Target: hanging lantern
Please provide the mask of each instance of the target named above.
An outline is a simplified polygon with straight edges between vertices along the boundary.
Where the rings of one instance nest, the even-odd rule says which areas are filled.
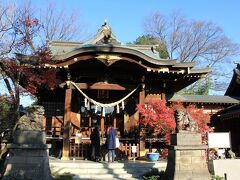
[[[118,103],[116,109],[117,107],[116,112],[118,115],[120,112],[119,105]]]

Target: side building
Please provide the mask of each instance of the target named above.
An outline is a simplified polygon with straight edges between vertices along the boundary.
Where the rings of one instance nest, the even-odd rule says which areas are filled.
[[[238,100],[238,103],[229,107],[225,108],[217,113],[212,117],[211,126],[215,127],[215,131],[218,132],[230,132],[231,144],[233,152],[239,157],[240,155],[240,104],[239,102],[240,98],[240,64],[237,64],[237,66],[233,71],[233,75],[230,83],[224,96],[228,96]]]

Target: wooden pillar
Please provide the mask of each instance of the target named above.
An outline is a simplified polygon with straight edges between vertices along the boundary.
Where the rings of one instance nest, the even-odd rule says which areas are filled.
[[[104,137],[104,119],[106,118],[102,117],[101,120],[100,124],[101,136]]]
[[[143,90],[139,92],[139,104],[145,104],[145,90]]]
[[[166,100],[166,95],[165,90],[164,88],[161,92],[161,98],[162,100]]]
[[[88,132],[89,137],[90,135],[91,134],[93,129],[92,128],[92,117],[90,115],[88,119],[89,119]]]
[[[72,90],[71,88],[67,88],[65,94],[65,99],[64,118],[64,122],[63,139],[63,148],[62,159],[69,159],[69,145],[70,135],[71,119],[71,104],[72,94]]]
[[[140,156],[145,156],[145,139],[144,134],[146,133],[142,132],[141,126],[139,126],[140,135],[139,148],[140,152]],[[139,104],[145,104],[145,89],[142,89],[139,93]]]
[[[163,82],[163,84],[161,92],[161,98],[162,100],[166,100],[166,82]]]
[[[161,98],[162,100],[166,100],[166,97],[165,92],[162,92],[161,94]]]
[[[93,117],[89,116],[89,126],[88,124],[89,128],[91,128],[92,124],[92,118]]]

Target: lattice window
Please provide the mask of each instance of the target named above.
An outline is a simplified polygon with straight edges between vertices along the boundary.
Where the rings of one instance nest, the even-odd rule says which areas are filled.
[[[45,111],[45,115],[46,117],[59,116],[64,116],[64,103],[62,102],[43,102],[42,105],[44,107]]]

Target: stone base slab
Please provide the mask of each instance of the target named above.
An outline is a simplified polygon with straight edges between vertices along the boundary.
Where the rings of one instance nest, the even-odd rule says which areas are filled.
[[[178,145],[176,146],[183,145],[181,146],[190,145],[202,145],[201,140],[201,134],[197,133],[185,132],[184,133],[180,133],[172,134],[171,137],[171,145]]]
[[[211,178],[208,168],[206,158],[206,152],[207,146],[201,144],[201,134],[195,133],[176,133],[178,134],[173,134],[171,138],[171,146],[169,146],[168,159],[166,171],[166,176],[168,180],[210,180]]]
[[[22,180],[50,180],[52,179],[49,165],[48,146],[46,145],[38,145],[40,144],[30,145],[31,144],[25,145],[11,144],[7,147],[9,147],[9,156],[6,163],[6,169],[4,175],[2,179],[5,180],[15,179]]]

